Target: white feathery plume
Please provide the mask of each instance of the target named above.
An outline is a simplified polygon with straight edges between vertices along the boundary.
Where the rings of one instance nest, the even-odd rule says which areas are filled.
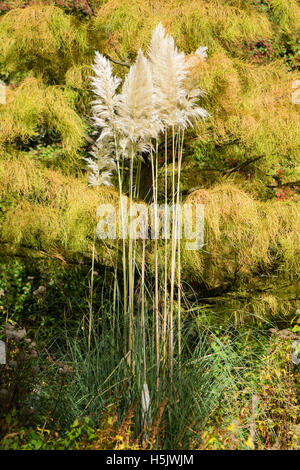
[[[152,74],[150,65],[140,49],[135,64],[131,67],[123,85],[118,108],[119,117],[117,122],[125,136],[129,138],[132,143],[136,143],[140,140],[144,141],[157,137],[158,133],[162,127],[159,121],[155,105]]]
[[[124,136],[120,136],[120,137],[118,140],[118,148],[119,154],[124,158],[122,159],[126,159],[130,158],[130,143],[129,138]]]
[[[111,175],[111,171],[116,169],[116,164],[113,157],[114,153],[114,148],[113,141],[110,136],[103,139],[98,139],[92,148],[91,153],[90,151],[91,157],[89,158],[82,158],[88,163],[88,167],[90,171],[89,178],[89,186],[111,185],[109,179],[109,175]],[[109,170],[106,173],[102,170]],[[100,170],[102,172],[100,175]]]
[[[185,123],[193,127],[194,123],[193,121],[196,121],[200,118],[205,119],[211,115],[203,108],[197,105],[198,97],[205,95],[200,90],[192,90],[183,100],[181,104],[183,112],[185,116]]]
[[[160,22],[153,32],[148,54],[150,58],[152,66],[152,71],[159,111],[163,121],[168,126],[176,126],[185,127],[192,124],[192,119],[205,118],[209,115],[204,109],[196,105],[197,97],[203,95],[203,91],[193,88],[187,91],[186,83],[190,73],[189,69],[189,65],[183,52],[178,52],[173,39],[169,34],[168,36]],[[206,47],[197,49],[197,54],[205,54]]]
[[[114,144],[112,140],[107,138],[96,142],[92,149],[90,153],[97,163],[100,170],[105,169],[103,168],[115,169],[116,165],[114,159]]]
[[[101,174],[98,181],[99,182],[99,186],[101,185],[108,186],[112,186],[111,178],[112,174],[110,171],[106,170],[106,171],[101,172]]]
[[[87,165],[90,171],[90,173],[88,179],[89,186],[95,186],[97,187],[102,185],[111,186],[111,175],[112,175],[111,171],[107,170],[100,173],[99,167],[97,162],[91,158],[85,158],[83,159],[87,161]]]
[[[99,173],[99,168],[97,163],[94,159],[90,158],[85,158],[84,156],[83,160],[85,160],[90,171],[96,175],[100,174]]]
[[[196,51],[186,56],[185,61],[189,71],[194,71],[197,66],[202,63],[205,62],[208,56],[206,50],[207,52],[208,47],[200,46]],[[194,75],[193,72],[192,75]]]
[[[204,108],[200,107],[197,103],[200,97],[205,96],[205,92],[198,88],[198,83],[193,81],[194,80],[189,80],[189,83],[186,83],[186,95],[181,102],[180,105],[182,108],[185,115],[186,123],[193,127],[194,123],[193,121],[196,121],[201,118],[204,119],[208,118],[210,115]]]
[[[103,55],[96,51],[95,56],[95,61],[92,67],[95,73],[91,80],[96,98],[92,103],[93,115],[93,119],[97,127],[102,130],[95,144],[90,152],[93,158],[85,159],[88,163],[88,168],[90,169],[89,182],[90,186],[110,185],[111,170],[115,169],[115,163],[112,156],[114,152],[114,141],[116,118],[116,108],[119,102],[119,98],[117,94],[117,89],[121,82],[121,80],[113,75],[111,66],[109,62]]]
[[[121,156],[125,159],[127,159],[131,158],[132,153],[134,154],[136,159],[137,158],[143,160],[142,154],[145,153],[149,153],[151,148],[151,144],[150,140],[145,141],[147,140],[140,139],[136,142],[132,142],[128,137],[121,136],[119,140],[118,141],[118,148],[119,156]]]
[[[103,185],[106,186],[112,186],[111,179],[112,174],[108,171],[105,171],[100,174],[98,174],[98,176],[94,173],[90,173],[88,178],[89,186],[98,187]]]
[[[195,51],[195,55],[196,54],[204,61],[206,60],[208,56],[206,50],[207,52],[208,47],[206,46],[201,46]]]
[[[193,73],[188,76],[185,82],[185,87],[187,91],[187,94],[183,101],[183,107],[185,108],[188,118],[188,123],[193,126],[192,120],[196,120],[200,118],[206,119],[205,118],[209,117],[209,113],[204,109],[198,106],[197,102],[199,98],[205,96],[205,92],[198,88],[199,76]],[[207,52],[208,47],[200,46],[195,52],[186,57],[186,64],[190,70],[194,70],[194,68],[202,62],[206,60],[207,56]]]
[[[187,95],[184,100],[184,104],[183,105],[186,111],[188,117],[188,121],[190,125],[194,125],[192,121],[200,118],[205,119],[211,115],[203,108],[197,105],[198,98],[205,96],[206,93],[198,87],[198,79],[193,78],[189,77],[189,79],[185,84],[187,91]],[[198,62],[204,61],[208,58],[207,51],[208,47],[204,46],[200,46],[193,55],[192,57],[199,56]],[[188,62],[187,64],[189,67],[190,65]]]
[[[151,151],[151,138],[157,138],[159,133],[164,127],[177,126],[184,128],[188,125],[193,125],[192,121],[209,116],[208,112],[197,105],[198,98],[204,94],[190,79],[189,62],[184,53],[178,51],[173,38],[167,34],[160,22],[154,30],[148,52],[150,63],[140,49],[135,64],[131,67],[123,85],[121,94],[116,94],[121,80],[113,75],[110,63],[104,56],[96,52],[93,68],[95,75],[91,80],[96,98],[93,103],[93,119],[97,127],[102,130],[91,152],[92,158],[85,159],[91,172],[88,183],[92,185],[108,184],[111,173],[115,168],[115,158],[130,158],[133,152],[137,158],[141,158],[142,153]],[[206,47],[200,46],[194,54],[203,60],[207,58]]]
[[[160,115],[167,126],[184,125],[184,117],[178,105],[185,95],[184,81],[188,73],[188,69],[184,61],[185,56],[183,52],[179,53],[174,43],[174,39],[169,35],[168,36],[160,22],[153,32],[148,52],[151,61],[153,78],[156,90],[157,100],[157,104]]]
[[[121,82],[120,78],[113,76],[111,65],[108,60],[96,50],[95,57],[95,61],[92,67],[96,75],[90,78],[93,86],[93,90],[97,98],[93,102],[93,111],[94,113],[93,118],[97,126],[105,129],[105,133],[112,129],[116,117],[115,112],[119,99],[116,91]]]
[[[83,160],[85,160],[87,162],[87,166],[90,171],[88,178],[88,185],[91,186],[99,186],[100,177],[100,173],[97,162],[93,159],[84,157]]]

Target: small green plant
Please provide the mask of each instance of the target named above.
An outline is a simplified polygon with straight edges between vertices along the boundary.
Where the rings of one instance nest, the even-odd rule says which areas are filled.
[[[1,444],[1,448],[5,450],[12,450],[16,449],[23,450],[81,450],[89,448],[92,442],[96,440],[96,429],[90,426],[90,420],[86,418],[80,422],[77,419],[68,429],[63,432],[39,427],[40,426],[28,428],[20,427],[20,423],[15,422],[15,425],[18,425],[18,432],[14,432],[6,435],[2,440]],[[15,413],[11,413],[11,425],[15,417]]]
[[[47,166],[59,165],[60,161],[65,157],[64,152],[62,147],[60,143],[54,143],[51,145],[47,145],[39,144],[35,147],[29,149],[30,155],[34,156],[38,160],[45,164]]]
[[[252,58],[253,62],[260,64],[265,64],[277,59],[283,59],[290,70],[299,70],[300,64],[300,37],[299,33],[288,35],[285,33],[276,33],[272,39],[265,40],[261,39],[257,41],[253,40],[244,43],[243,49],[245,49],[248,56]]]
[[[26,275],[24,267],[19,261],[15,260],[12,263],[2,264],[0,274],[0,311],[2,319],[1,323],[3,326],[3,320],[7,314],[16,321],[20,318],[20,314],[23,312],[25,304],[32,291],[32,279],[26,279]]]

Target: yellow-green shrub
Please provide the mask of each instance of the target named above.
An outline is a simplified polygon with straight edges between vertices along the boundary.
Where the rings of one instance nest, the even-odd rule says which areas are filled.
[[[233,142],[238,142],[241,148],[245,148],[254,155],[262,155],[259,166],[269,171],[272,165],[287,164],[294,167],[299,164],[300,126],[300,107],[292,103],[292,84],[297,79],[298,73],[288,72],[280,62],[274,62],[267,65],[255,65],[236,58],[232,59],[223,51],[219,51],[205,62],[199,65],[195,73],[199,77],[200,87],[206,91],[205,107],[211,112],[211,119],[205,123],[200,123],[198,134],[200,140],[205,142],[212,141],[220,146]]]
[[[37,136],[39,128],[46,127],[49,133],[61,140],[63,147],[67,153],[75,155],[84,141],[85,125],[83,121],[71,106],[62,90],[54,86],[50,86],[46,87],[40,79],[36,78],[26,78],[14,91],[8,90],[7,97],[7,103],[4,105],[0,105],[0,146],[16,141],[16,139],[25,142]]]
[[[198,190],[191,194],[184,202],[204,204],[205,218],[205,245],[203,250],[193,251],[185,250],[185,243],[182,241],[182,276],[190,282],[199,282],[209,287],[213,287],[239,279],[244,280],[254,278],[262,273],[266,275],[274,273],[285,279],[298,279],[300,275],[300,205],[296,202],[264,202],[258,201],[232,184],[222,184],[208,190]]]
[[[118,195],[115,191],[105,188],[98,190],[87,188],[86,181],[82,178],[76,178],[69,176],[64,176],[59,172],[42,168],[24,154],[20,153],[19,158],[6,158],[1,160],[0,167],[0,199],[11,201],[11,207],[2,219],[0,226],[0,239],[17,250],[23,245],[32,248],[52,251],[71,257],[75,255],[91,255],[97,220],[96,215],[96,210],[99,205],[105,203],[116,203]],[[112,261],[110,253],[102,242],[98,242],[96,257],[110,265]]]
[[[30,71],[36,76],[43,75],[45,80],[52,82],[62,81],[67,69],[81,61],[83,56],[88,52],[88,47],[85,27],[81,25],[76,18],[66,14],[60,9],[54,6],[33,5],[35,6],[13,10],[0,18],[0,65],[7,73],[18,74],[26,77]]]
[[[287,30],[290,30],[294,28],[299,28],[300,20],[300,13],[299,2],[296,0],[270,0],[269,2],[270,6],[272,19],[283,28]]]
[[[104,47],[109,50],[115,47],[123,54],[129,55],[136,54],[139,48],[145,46],[148,42],[154,25],[161,20],[174,37],[179,47],[183,48],[186,52],[190,52],[201,45],[207,45],[212,50],[216,49],[221,42],[234,41],[246,39],[253,39],[259,37],[267,37],[272,35],[272,27],[266,16],[250,8],[241,9],[227,5],[218,0],[207,2],[203,0],[182,1],[176,0],[171,0],[162,3],[144,2],[140,0],[129,1],[125,0],[109,0],[99,11],[93,26],[94,30],[98,32],[98,37]]]

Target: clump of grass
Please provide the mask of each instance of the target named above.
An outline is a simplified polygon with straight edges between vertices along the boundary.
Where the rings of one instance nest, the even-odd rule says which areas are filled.
[[[205,440],[205,432],[218,416],[217,410],[227,410],[222,418],[227,425],[239,415],[240,407],[247,407],[256,388],[255,383],[249,382],[261,366],[259,357],[267,350],[268,341],[265,333],[254,329],[236,330],[232,326],[210,327],[192,320],[197,335],[191,335],[190,321],[183,324],[182,333],[181,368],[176,361],[173,368],[172,383],[167,385],[163,379],[163,370],[160,371],[160,382],[165,386],[156,391],[155,323],[146,312],[145,320],[147,335],[153,339],[147,344],[146,357],[146,379],[150,391],[152,420],[145,425],[140,404],[144,380],[143,343],[140,332],[141,325],[135,322],[133,328],[135,349],[134,354],[135,374],[128,362],[128,351],[124,356],[123,343],[123,329],[127,325],[122,310],[122,298],[118,294],[117,311],[113,310],[113,288],[108,299],[102,297],[104,316],[95,311],[93,328],[89,344],[88,318],[84,318],[77,332],[64,332],[45,349],[51,366],[41,369],[42,386],[40,393],[40,409],[48,410],[54,384],[60,381],[57,364],[67,364],[71,372],[66,377],[55,402],[55,407],[48,417],[46,429],[50,426],[63,432],[76,422],[89,418],[91,428],[97,426],[96,438],[90,447],[99,448],[103,445],[124,445],[129,448],[156,449],[187,449],[198,448]],[[106,424],[110,424],[112,437],[116,429],[126,429],[123,440],[109,443],[105,439]],[[246,440],[249,434],[250,416],[243,415],[243,423],[240,436],[242,448],[247,448]],[[49,369],[56,379],[48,377]]]

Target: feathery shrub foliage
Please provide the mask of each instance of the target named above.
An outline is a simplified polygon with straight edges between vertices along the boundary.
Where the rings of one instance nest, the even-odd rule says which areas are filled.
[[[269,8],[270,18],[283,28],[287,30],[291,30],[295,28],[299,28],[300,17],[299,4],[296,0],[271,0],[267,3],[269,3]]]
[[[74,107],[62,90],[53,86],[47,88],[39,78],[26,78],[16,89],[7,91],[7,105],[0,107],[0,117],[1,121],[0,132],[0,146],[2,147],[8,143],[20,143],[25,144],[37,138],[40,133],[46,132],[54,140],[61,140],[65,152],[70,155],[76,155],[83,143],[86,126],[82,118],[75,112]]]
[[[243,62],[238,59],[229,59],[225,54],[220,52],[201,65],[201,75],[199,69],[199,80],[201,85],[207,93],[208,102],[207,106],[212,115],[212,128],[207,132],[204,128],[204,133],[206,142],[211,140],[220,146],[225,144],[229,141],[236,142],[243,148],[247,148],[249,153],[253,155],[260,155],[264,157],[259,163],[261,169],[267,171],[283,163],[287,165],[299,166],[299,154],[298,150],[300,141],[299,108],[291,104],[291,85],[297,78],[297,73],[286,72],[278,62],[259,66]]]
[[[64,14],[62,10],[54,6],[37,5],[22,9],[12,10],[0,19],[0,65],[9,74],[23,77],[29,74],[40,75],[47,81],[54,83],[62,81],[68,68],[75,65],[87,51],[86,31],[76,19]]]
[[[203,250],[195,252],[182,250],[182,265],[183,275],[192,282],[196,280],[198,275],[198,280],[211,288],[227,282],[234,282],[237,272],[240,280],[247,280],[264,273],[275,274],[284,279],[298,280],[300,273],[300,214],[299,205],[291,202],[284,202],[278,205],[268,201],[264,202],[259,201],[229,183],[218,185],[209,190],[196,190],[184,202],[205,204],[205,238],[207,242]]]
[[[299,140],[299,106],[291,106],[292,83],[299,78],[296,70],[292,75],[285,67],[282,60],[272,61],[267,65],[254,64],[244,45],[250,41],[271,40],[278,35],[278,30],[288,38],[295,37],[300,9],[296,2],[275,1],[273,6],[285,12],[285,22],[288,26],[287,30],[274,23],[271,16],[247,2],[225,2],[218,0],[211,2],[179,2],[174,0],[161,4],[154,5],[136,0],[132,2],[111,0],[94,5],[96,16],[91,17],[88,23],[73,16],[68,15],[59,7],[41,2],[26,8],[11,11],[0,18],[0,63],[4,79],[13,84],[28,76],[42,77],[44,84],[57,84],[74,103],[77,110],[87,116],[90,97],[88,79],[95,48],[121,61],[133,62],[140,48],[144,49],[150,39],[153,24],[163,21],[181,49],[188,53],[196,49],[200,43],[209,47],[208,61],[199,61],[193,69],[194,78],[207,94],[206,106],[213,118],[199,127],[197,138],[206,147],[212,147],[211,156],[221,148],[230,148],[231,143],[238,144],[242,148],[246,147],[251,154],[264,156],[256,165],[263,172],[258,175],[263,178],[274,167],[297,165]],[[116,65],[115,69],[120,76],[124,77],[125,68]]]
[[[116,190],[103,188],[99,193],[91,188],[86,188],[85,180],[63,175],[59,171],[43,169],[42,165],[38,166],[33,160],[20,153],[18,158],[6,158],[1,160],[0,173],[0,189],[1,199],[6,198],[9,209],[1,220],[1,239],[9,244],[1,247],[6,250],[11,249],[15,250],[22,249],[22,245],[30,249],[42,249],[66,259],[83,255],[91,256],[96,222],[96,210],[100,203],[114,203],[118,200]],[[112,264],[111,255],[108,249],[99,243],[96,259],[108,265]]]
[[[214,52],[223,42],[268,36],[272,34],[272,26],[265,16],[252,9],[245,10],[231,7],[218,0],[213,2],[197,1],[181,2],[174,0],[162,3],[160,2],[154,5],[150,2],[145,3],[140,0],[136,0],[132,2],[120,0],[109,0],[99,11],[94,21],[95,26],[102,36],[111,35],[112,39],[111,44],[107,43],[107,47],[117,45],[120,54],[131,56],[148,43],[154,24],[162,20],[175,39],[178,46],[188,52],[195,49],[201,44],[205,44]]]
[[[299,279],[299,235],[300,213],[297,202],[263,202],[255,200],[251,195],[232,184],[216,185],[213,190],[200,190],[190,195],[185,202],[195,201],[206,204],[206,245],[204,251],[197,254],[184,250],[184,242],[182,256],[182,280],[189,283],[195,282],[213,287],[233,280],[237,271],[242,280],[254,280],[262,274],[275,273],[283,279]],[[85,188],[85,180],[63,175],[59,171],[43,169],[42,163],[38,166],[33,160],[20,153],[18,158],[1,158],[0,174],[1,199],[7,202],[8,211],[1,218],[1,238],[17,248],[19,243],[49,250],[54,249],[68,259],[83,253],[91,257],[93,235],[96,222],[95,210],[100,203],[117,203],[119,194],[115,189],[102,186],[100,190]],[[42,207],[51,208],[53,227],[48,232],[43,222]],[[32,232],[25,229],[27,223],[36,225],[37,229]],[[149,254],[146,259],[150,267],[154,267],[152,255]],[[55,217],[60,221],[58,231]],[[24,202],[26,210],[20,208]],[[43,237],[43,245],[38,238]],[[34,212],[37,216],[32,221]],[[98,250],[101,251],[99,242]]]

